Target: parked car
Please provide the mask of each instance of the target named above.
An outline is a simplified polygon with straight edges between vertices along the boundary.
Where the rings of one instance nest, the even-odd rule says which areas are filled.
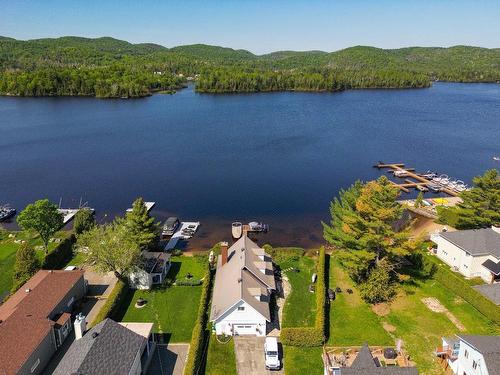
[[[265,363],[266,369],[271,370],[279,370],[281,367],[281,363],[279,357],[278,345],[278,341],[276,337],[266,337],[265,342],[264,348],[265,358]]]
[[[179,218],[175,217],[169,217],[165,222],[163,225],[162,230],[162,237],[166,236],[170,236],[174,234],[175,230],[177,229],[180,224]]]

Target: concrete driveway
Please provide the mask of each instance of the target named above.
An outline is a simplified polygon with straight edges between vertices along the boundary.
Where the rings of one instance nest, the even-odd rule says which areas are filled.
[[[183,375],[189,349],[189,344],[170,344],[166,345],[157,345],[153,358],[147,373],[149,375]]]
[[[279,371],[274,371],[266,370],[265,366],[264,347],[265,337],[245,336],[235,336],[234,339],[236,362],[238,375],[267,374],[271,375],[272,374],[278,375],[279,374],[284,374],[283,366]],[[280,359],[283,363],[283,352],[280,344]]]

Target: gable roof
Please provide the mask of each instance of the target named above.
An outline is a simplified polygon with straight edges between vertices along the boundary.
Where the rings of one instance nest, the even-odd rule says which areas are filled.
[[[442,232],[440,236],[473,256],[490,254],[500,259],[500,233],[490,228],[483,229],[463,230],[451,232]]]
[[[138,352],[143,348],[147,340],[146,338],[140,335],[108,318],[103,321],[91,329],[80,339],[74,341],[61,361],[58,365],[53,374],[56,375],[77,374],[82,375],[96,375],[109,373],[124,374],[128,374],[133,364]]]
[[[365,343],[358,353],[351,366],[345,368],[341,368],[341,374],[344,375],[418,375],[418,371],[416,367],[397,367],[393,366],[389,367],[377,367],[368,345]]]
[[[458,337],[463,341],[474,348],[482,354],[484,358],[489,374],[500,374],[500,336],[472,335],[459,335]]]
[[[219,255],[217,269],[214,285],[211,312],[211,321],[217,320],[230,309],[237,305],[240,301],[246,302],[267,320],[270,321],[269,298],[269,290],[273,290],[276,288],[271,260],[269,255],[262,249],[245,235],[233,244],[228,250],[228,261],[223,266]],[[260,291],[260,299],[255,298],[257,291]],[[261,269],[264,269],[266,273],[262,273]],[[260,258],[264,256],[264,261]]]
[[[0,373],[17,373],[42,341],[49,333],[56,322],[52,321],[53,315],[61,311],[55,311],[57,306],[66,296],[78,281],[83,278],[84,272],[80,270],[67,271],[40,270],[0,307],[0,356],[2,360],[0,364]]]

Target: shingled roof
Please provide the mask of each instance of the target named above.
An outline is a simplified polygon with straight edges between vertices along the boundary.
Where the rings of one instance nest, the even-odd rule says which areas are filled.
[[[248,304],[269,321],[270,321],[269,299],[269,290],[273,290],[276,288],[271,259],[268,254],[254,242],[244,235],[228,249],[228,262],[222,266],[221,261],[221,257],[219,255],[217,270],[214,285],[211,314],[211,322],[219,318],[232,307],[242,300]],[[261,296],[260,300],[256,299],[256,293]],[[264,273],[259,269],[266,269]]]
[[[459,335],[458,337],[481,353],[483,355],[486,365],[489,374],[500,374],[500,336],[472,335]]]
[[[0,307],[0,374],[5,374],[17,373],[46,336],[56,322],[52,321],[52,314],[59,313],[54,310],[75,285],[83,276],[84,272],[80,270],[68,271],[58,271],[40,270]]]
[[[140,335],[108,318],[101,322],[86,333],[81,339],[74,341],[52,375],[65,375],[69,374],[90,375],[113,374],[128,374],[131,369],[138,352],[143,348],[146,343],[147,339]]]
[[[483,229],[463,230],[451,232],[442,232],[440,236],[470,254],[474,256],[491,254],[497,258],[500,258],[500,233],[491,228],[487,228]]]

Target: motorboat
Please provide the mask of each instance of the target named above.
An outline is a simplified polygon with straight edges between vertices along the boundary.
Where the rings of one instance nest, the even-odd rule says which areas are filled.
[[[423,185],[416,185],[416,187],[419,191],[423,192],[427,192],[429,189]]]
[[[402,178],[403,177],[407,177],[408,175],[408,171],[404,170],[405,169],[402,169],[394,171],[394,176]]]
[[[16,209],[9,207],[11,206],[5,205],[4,206],[0,206],[0,222],[3,221],[4,221],[12,217],[16,214]]]
[[[500,156],[493,156],[493,160],[498,161],[500,161]]]
[[[433,182],[442,186],[446,186],[449,182],[449,176],[445,174],[442,174],[438,177],[436,177],[432,179],[432,183]]]
[[[430,182],[432,183],[427,184],[427,186],[431,192],[435,193],[439,193],[441,190],[441,186],[438,184],[434,182]]]
[[[238,239],[242,236],[243,230],[243,224],[240,222],[233,222],[232,225],[232,234],[233,238]]]
[[[428,171],[422,174],[420,174],[420,176],[428,179],[432,179],[436,177],[438,177],[437,173],[434,172],[430,170],[428,170]]]
[[[269,228],[270,227],[266,224],[260,223],[254,221],[249,223],[249,227],[250,231],[255,232],[268,232]]]

